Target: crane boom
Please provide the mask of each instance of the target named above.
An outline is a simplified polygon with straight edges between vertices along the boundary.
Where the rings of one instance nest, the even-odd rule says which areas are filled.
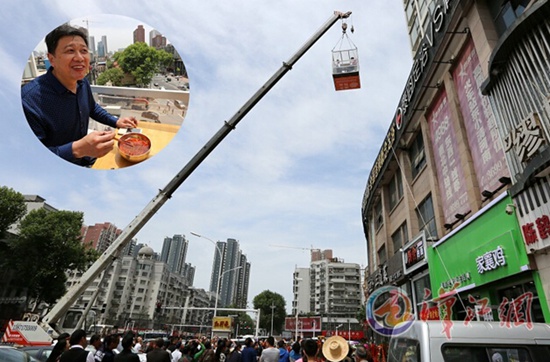
[[[270,90],[292,67],[339,19],[348,18],[352,12],[343,13],[336,11],[298,51],[274,73],[272,77],[236,112],[229,121],[225,121],[220,129],[173,178],[145,207],[124,229],[116,239],[82,276],[79,281],[69,289],[66,293],[41,320],[43,327],[48,328],[66,313],[70,307],[96,277],[109,265],[131,240],[164,204],[187,178],[228,134],[233,130],[239,122]]]

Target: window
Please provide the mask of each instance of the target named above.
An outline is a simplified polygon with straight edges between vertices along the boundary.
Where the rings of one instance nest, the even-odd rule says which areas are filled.
[[[409,150],[409,156],[411,164],[412,175],[413,180],[417,176],[422,169],[426,163],[422,133],[420,132],[416,137],[413,142]]]
[[[427,238],[437,238],[437,232],[433,205],[430,194],[426,199],[419,204],[416,211],[418,219],[419,225],[419,231],[425,230]]]
[[[389,205],[391,211],[396,206],[403,196],[403,189],[401,172],[398,170],[390,182],[389,187]]]
[[[488,3],[493,20],[499,36],[501,36],[515,21],[526,9],[533,0],[505,0],[503,1],[496,2],[489,1]]]
[[[443,345],[442,352],[444,361],[462,361],[466,360],[471,361],[523,361],[528,362],[532,361],[528,349],[525,347],[490,346],[470,346],[463,344],[449,344],[447,345]]]
[[[408,235],[406,222],[404,222],[391,237],[392,238],[393,246],[393,251],[394,253],[398,252],[401,247],[408,241]]]
[[[378,230],[383,224],[382,204],[381,201],[378,201],[375,206],[374,211],[374,217],[375,229]]]
[[[384,264],[387,260],[386,253],[386,248],[384,244],[379,250],[378,253],[379,266],[380,265]]]

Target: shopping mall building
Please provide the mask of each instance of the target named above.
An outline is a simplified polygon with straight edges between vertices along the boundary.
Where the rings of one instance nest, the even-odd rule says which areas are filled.
[[[364,292],[367,298],[378,288],[391,285],[402,288],[412,300],[416,318],[466,320],[499,320],[503,322],[550,322],[550,175],[550,3],[546,1],[447,0],[443,1],[405,0],[404,5],[414,57],[414,62],[390,126],[368,178],[362,205],[362,215],[368,255]]]

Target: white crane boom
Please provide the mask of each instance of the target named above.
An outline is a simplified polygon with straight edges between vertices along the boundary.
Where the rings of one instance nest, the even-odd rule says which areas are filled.
[[[340,19],[348,18],[352,12],[343,13],[336,11],[322,26],[288,61],[284,63],[265,84],[233,115],[229,121],[225,121],[221,128],[150,202],[145,207],[124,229],[118,237],[82,276],[78,282],[74,284],[43,318],[41,322],[44,328],[51,328],[51,324],[55,323],[64,315],[77,299],[95,279],[116,257],[149,220],[172,195],[176,190],[228,134],[233,130],[239,122],[270,90],[315,43]]]

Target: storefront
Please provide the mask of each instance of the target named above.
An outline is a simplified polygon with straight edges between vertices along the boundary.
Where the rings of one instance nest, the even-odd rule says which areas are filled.
[[[440,319],[467,320],[497,320],[510,323],[527,322],[546,322],[550,320],[545,296],[538,272],[530,261],[526,251],[524,242],[517,218],[509,211],[512,201],[509,195],[502,194],[456,229],[427,249],[428,262],[430,274],[432,295],[423,304],[429,309],[437,305]]]

